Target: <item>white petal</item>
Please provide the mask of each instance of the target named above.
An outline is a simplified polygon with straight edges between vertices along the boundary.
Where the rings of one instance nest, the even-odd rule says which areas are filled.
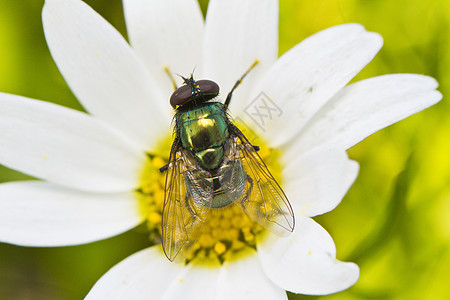
[[[96,194],[72,190],[48,183],[37,181],[0,183],[0,241],[25,246],[64,246],[81,244],[99,240],[113,236],[135,227],[142,221],[139,211],[139,203],[132,193],[104,194]]]
[[[342,90],[319,111],[303,130],[299,137],[295,139],[287,157],[291,157],[321,144],[326,143],[332,143],[344,149],[349,148],[373,133],[400,120],[420,111],[438,102],[443,97],[436,89],[438,84],[433,78],[421,75],[411,74],[391,74],[367,79],[350,85]]]
[[[214,299],[216,293],[219,271],[219,266],[204,266],[196,265],[191,263],[184,267],[182,271],[178,274],[167,288],[162,300],[173,300],[178,299],[189,300],[210,299]]]
[[[364,66],[370,62],[382,46],[382,37],[375,33],[367,32],[360,24],[345,24],[326,29],[306,39],[279,58],[275,65],[269,71],[254,92],[254,98],[262,92],[270,100],[266,100],[267,104],[273,111],[269,111],[262,105],[257,106],[258,101],[246,108],[246,114],[255,124],[260,133],[267,137],[273,147],[278,146],[290,140],[320,108],[326,102],[349,82]],[[255,108],[259,108],[259,113],[268,115],[262,123]]]
[[[276,0],[249,0],[245,1],[233,0],[226,1],[210,0],[208,9],[204,45],[204,76],[220,84],[223,101],[234,84],[256,60],[261,61],[249,74],[233,95],[230,108],[232,113],[241,111],[250,100],[250,92],[254,85],[275,61],[277,56],[278,38],[278,4]]]
[[[312,217],[333,210],[340,202],[357,177],[359,166],[355,161],[350,160],[344,150],[339,149],[328,146],[323,146],[308,152],[297,159],[290,161],[283,170],[283,188],[296,214],[300,214]]]
[[[18,96],[0,93],[0,138],[2,145],[0,149],[0,162],[6,166],[37,177],[63,185],[93,191],[103,191],[108,192],[129,190],[136,188],[140,171],[145,161],[145,154],[133,146],[126,140],[117,134],[108,126],[84,113],[46,102],[28,99]]]
[[[173,91],[171,81],[164,68],[166,66],[180,85],[182,79],[174,74],[179,74],[187,77],[195,67],[200,68],[202,48],[202,42],[204,22],[197,0],[123,0],[126,22],[130,41],[133,47],[142,59],[163,91],[164,99],[168,99]]]
[[[156,82],[152,79],[141,61],[119,33],[100,16],[82,1],[76,0],[47,0],[44,5],[43,14],[44,31],[52,55],[59,69],[74,93],[86,109],[95,116],[104,120],[121,130],[140,145],[147,148],[153,146],[157,138],[169,132],[162,130],[157,130],[163,126],[169,127],[171,118],[169,111],[168,99],[163,99]]]
[[[316,295],[323,295],[337,292],[346,289],[355,283],[359,276],[359,269],[357,265],[353,263],[347,263],[341,262],[335,259],[336,251],[333,241],[327,232],[319,225],[309,218],[300,216],[296,220],[296,228],[293,234],[286,238],[281,238],[271,235],[262,241],[258,241],[258,251],[262,264],[263,268],[267,275],[275,284],[284,289],[291,292],[296,293]]]
[[[135,300],[144,299],[161,299],[168,289],[170,284],[177,274],[183,271],[184,266],[180,264],[170,263],[164,255],[160,246],[156,246],[139,251],[127,258],[115,266],[110,270],[96,283],[85,299],[131,299]],[[179,299],[185,299],[184,297]]]
[[[225,262],[221,268],[218,280],[218,288],[215,300],[227,300],[231,299],[236,300],[246,300],[251,299],[266,300],[273,300],[277,299],[282,300],[287,298],[285,290],[276,286],[267,278],[262,269],[259,261],[257,255],[254,255],[231,262]]]

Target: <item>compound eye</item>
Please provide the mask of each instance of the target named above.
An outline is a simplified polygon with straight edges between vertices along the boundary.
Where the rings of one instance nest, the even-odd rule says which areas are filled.
[[[180,106],[191,99],[192,95],[192,89],[190,86],[184,85],[177,89],[173,92],[170,98],[170,104],[174,109],[176,106]]]
[[[178,106],[182,106],[188,102],[195,100],[200,102],[204,102],[209,100],[215,97],[219,94],[219,86],[214,82],[210,80],[201,80],[189,82],[181,87],[174,91],[170,98],[170,103],[173,108],[175,108]]]
[[[208,96],[213,96],[210,98],[216,97],[219,93],[219,86],[214,81],[208,80],[198,80],[200,81],[196,81],[196,83],[199,87],[200,90],[203,95]]]

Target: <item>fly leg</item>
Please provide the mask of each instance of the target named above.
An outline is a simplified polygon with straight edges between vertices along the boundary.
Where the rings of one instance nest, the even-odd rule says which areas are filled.
[[[168,68],[169,67],[165,66],[164,69],[165,72],[168,76],[171,81],[174,91],[175,90],[177,89],[177,85],[175,80]]]
[[[165,165],[158,170],[162,173],[163,173],[168,170],[169,164],[167,164]]]
[[[176,158],[176,153],[181,145],[181,139],[177,136],[176,136],[172,145],[169,157],[169,163],[160,168],[159,171],[162,173],[168,170],[170,164],[175,162],[175,161],[180,158]],[[171,161],[174,160],[174,162]]]
[[[253,179],[247,174],[245,174],[246,178],[246,180],[249,184],[249,187],[245,194],[245,195],[241,201],[240,200],[240,204],[243,206],[241,207],[245,207],[244,205],[247,200],[248,199],[249,199],[253,189]]]
[[[242,76],[242,77],[238,79],[231,90],[228,94],[224,103],[224,110],[226,111],[231,100],[232,94],[235,89],[241,84],[244,78],[259,62],[259,60],[255,60],[255,61],[250,67]]]
[[[193,219],[194,218],[198,217],[195,215],[197,215],[196,213],[189,202],[189,197],[190,199],[188,192],[185,197],[185,203],[186,207],[191,215],[192,215]]]
[[[231,124],[228,125],[230,130],[233,131],[238,134],[238,137],[242,140],[240,141],[244,140],[250,144],[251,146],[251,143],[249,141],[238,127],[231,123]],[[252,146],[255,151],[259,151],[260,149],[260,147],[255,145],[252,145]]]

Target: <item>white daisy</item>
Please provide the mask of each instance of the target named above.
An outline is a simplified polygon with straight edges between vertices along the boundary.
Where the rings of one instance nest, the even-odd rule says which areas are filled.
[[[64,246],[86,243],[110,237],[130,229],[144,221],[153,223],[135,190],[141,189],[148,158],[170,134],[171,113],[168,99],[173,90],[165,69],[184,75],[195,69],[196,77],[215,80],[224,94],[256,59],[260,62],[236,91],[230,107],[231,114],[243,123],[251,126],[267,143],[265,147],[280,152],[280,181],[294,209],[296,224],[294,232],[287,238],[272,236],[263,239],[257,236],[256,249],[248,255],[207,267],[192,263],[185,265],[168,262],[159,245],[138,252],[117,265],[101,278],[88,295],[92,299],[180,299],[286,299],[286,291],[307,294],[330,294],[347,288],[358,280],[359,272],[357,265],[336,260],[336,250],[330,235],[310,217],[331,211],[341,200],[357,176],[358,165],[346,157],[345,150],[376,131],[436,103],[441,97],[435,80],[426,76],[410,74],[385,75],[346,85],[375,55],[382,45],[381,37],[356,24],[335,26],[311,36],[277,59],[278,3],[274,0],[210,0],[205,25],[196,0],[124,0],[125,14],[131,45],[109,24],[80,0],[46,0],[43,12],[44,30],[51,53],[66,81],[89,114],[45,102],[7,94],[0,94],[0,162],[6,166],[34,176],[43,180],[5,183],[0,185],[0,241],[27,246]],[[279,113],[269,118],[253,113],[256,101],[272,104]]]

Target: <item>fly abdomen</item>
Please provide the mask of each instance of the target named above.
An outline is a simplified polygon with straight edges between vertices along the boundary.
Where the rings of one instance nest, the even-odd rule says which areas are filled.
[[[213,198],[211,208],[219,208],[224,207],[234,202],[235,199],[229,199],[222,187],[220,181],[218,177],[214,177],[213,180]]]

